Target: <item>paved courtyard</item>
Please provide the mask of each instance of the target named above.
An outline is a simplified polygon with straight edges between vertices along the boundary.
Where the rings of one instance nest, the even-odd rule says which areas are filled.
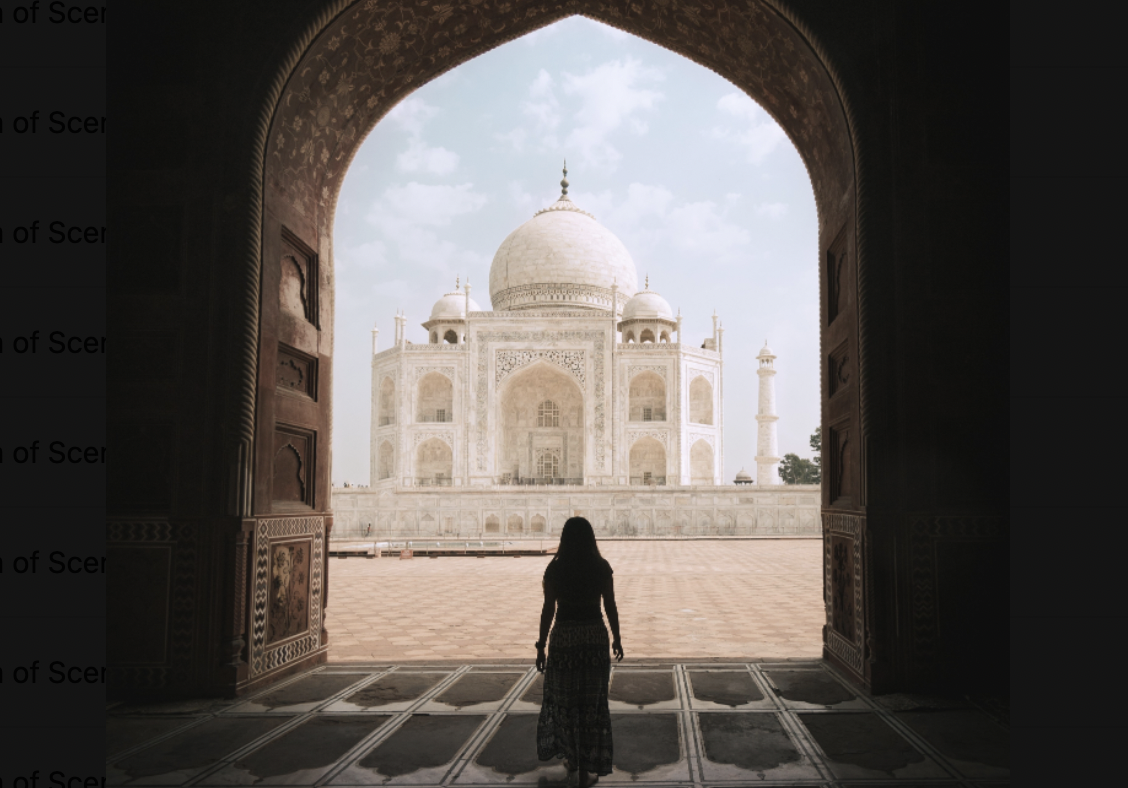
[[[682,541],[603,541],[599,547],[614,569],[626,663],[645,658],[686,660],[811,658],[820,656],[823,620],[821,539],[686,540]],[[441,660],[533,660],[542,598],[540,580],[549,557],[523,557],[379,559],[330,558],[327,618],[331,662],[390,662]]]

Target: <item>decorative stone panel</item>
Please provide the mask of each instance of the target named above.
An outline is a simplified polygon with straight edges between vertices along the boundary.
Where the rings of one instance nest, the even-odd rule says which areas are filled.
[[[699,440],[703,440],[711,447],[715,448],[715,439],[714,435],[706,433],[689,433],[687,436],[687,445],[691,446]]]
[[[316,401],[317,397],[317,378],[318,358],[284,344],[280,343],[278,351],[278,365],[276,379],[277,388],[282,391],[299,394]]]
[[[646,437],[652,438],[658,440],[668,451],[669,443],[669,435],[668,431],[652,430],[630,430],[627,434],[627,438],[628,448],[634,445],[640,439]]]
[[[454,383],[456,374],[455,368],[451,366],[419,366],[414,368],[414,382],[417,384],[422,377],[430,373],[435,372],[444,375]]]
[[[454,435],[453,431],[446,430],[442,431],[435,431],[419,430],[414,432],[413,437],[413,447],[418,447],[419,444],[429,439],[436,438],[444,442],[453,449],[454,447]]]
[[[863,548],[865,521],[861,516],[830,512],[823,512],[825,588],[825,600],[827,615],[826,648],[861,676],[863,670],[864,639]]]
[[[668,368],[663,365],[654,365],[650,366],[628,366],[627,375],[628,382],[639,374],[646,372],[652,372],[659,375],[665,380],[668,374]]]
[[[569,373],[580,383],[581,389],[586,391],[586,368],[584,351],[550,350],[498,350],[496,354],[495,375],[495,386],[499,385],[512,373],[538,360],[544,360],[554,364]]]
[[[321,516],[260,520],[255,526],[255,570],[249,667],[251,678],[273,671],[318,650],[321,645],[325,521]],[[309,553],[298,562],[301,567],[308,566],[308,573],[302,576],[294,572],[294,553],[299,547]],[[289,551],[290,572],[285,571],[283,555]],[[279,616],[287,619],[279,623]]]

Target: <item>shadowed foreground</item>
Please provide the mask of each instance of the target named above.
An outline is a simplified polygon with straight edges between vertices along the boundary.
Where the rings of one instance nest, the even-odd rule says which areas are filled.
[[[293,678],[239,701],[189,701],[112,709],[107,720],[107,782],[111,785],[376,785],[575,785],[559,761],[539,762],[535,754],[535,732],[542,677],[524,663],[472,666],[328,666]],[[614,773],[600,781],[674,786],[733,785],[847,786],[908,785],[997,787],[1009,784],[1008,730],[968,702],[900,695],[872,698],[859,694],[819,662],[619,665],[613,669],[609,697],[614,739]]]

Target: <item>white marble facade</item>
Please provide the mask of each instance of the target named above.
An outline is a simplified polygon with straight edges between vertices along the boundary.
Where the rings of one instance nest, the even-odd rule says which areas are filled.
[[[646,283],[640,290],[634,264],[623,243],[567,198],[567,180],[560,198],[505,238],[493,261],[489,293],[495,311],[484,311],[472,300],[470,284],[441,296],[424,325],[430,342],[416,345],[405,339],[407,317],[397,314],[393,347],[380,351],[373,330],[371,476],[369,490],[335,489],[333,510],[373,523],[406,523],[405,513],[435,509],[440,500],[481,500],[481,495],[574,497],[584,490],[674,496],[679,488],[725,488],[723,460],[723,330],[714,314],[712,335],[701,342],[687,343],[668,302]],[[480,533],[487,533],[485,507],[456,504],[455,531],[462,535],[465,511],[473,510]],[[535,532],[530,517],[541,516],[544,534],[561,512],[549,506],[542,515],[523,514],[523,533]],[[737,502],[729,517],[733,528],[759,521],[752,508],[743,515]],[[757,494],[761,498],[783,492],[764,485]],[[794,510],[795,528],[805,517]],[[499,532],[515,533],[502,521]],[[344,527],[333,534],[345,538]]]

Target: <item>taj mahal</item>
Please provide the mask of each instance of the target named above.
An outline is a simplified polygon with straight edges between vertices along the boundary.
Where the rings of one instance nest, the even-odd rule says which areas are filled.
[[[756,357],[759,391],[746,394],[755,400],[758,429],[755,479],[743,470],[726,484],[724,464],[724,328],[714,313],[712,335],[695,342],[682,335],[682,317],[646,279],[640,289],[634,260],[620,240],[568,197],[567,168],[560,197],[511,233],[493,257],[489,280],[490,312],[476,304],[469,281],[438,298],[423,326],[430,341],[419,345],[406,340],[407,316],[396,314],[393,346],[380,350],[377,329],[372,329],[370,486],[333,489],[334,539],[540,537],[558,533],[568,516],[585,515],[602,536],[647,537],[718,535],[818,534],[820,487],[779,483],[774,355],[766,343]]]

